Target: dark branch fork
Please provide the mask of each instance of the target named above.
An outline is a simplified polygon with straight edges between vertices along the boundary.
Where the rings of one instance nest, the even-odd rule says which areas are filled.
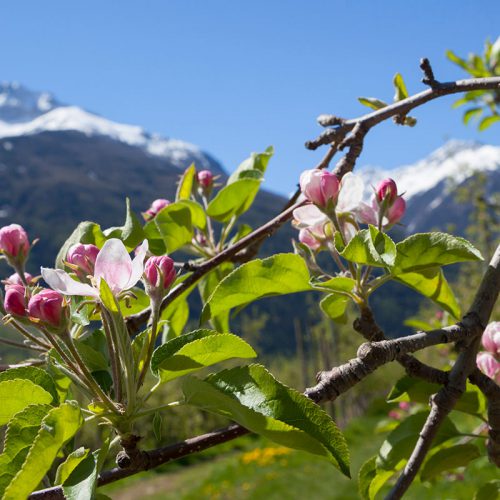
[[[488,413],[490,421],[490,437],[488,447],[490,458],[498,465],[500,458],[500,388],[475,368],[475,358],[479,340],[498,296],[500,284],[500,246],[483,279],[474,303],[462,322],[450,327],[425,333],[421,332],[406,338],[386,340],[384,333],[377,325],[370,310],[364,309],[353,327],[369,341],[358,349],[358,357],[341,366],[320,374],[318,385],[305,391],[315,402],[336,398],[383,364],[395,360],[404,366],[408,374],[441,384],[443,388],[433,397],[431,411],[416,447],[404,471],[389,498],[399,498],[411,484],[441,422],[463,392],[467,377],[481,389],[488,399]],[[358,118],[347,120],[330,115],[321,115],[318,120],[321,125],[335,127],[325,131],[319,138],[305,144],[310,149],[316,149],[322,145],[330,145],[326,155],[316,168],[327,168],[337,151],[348,149],[333,170],[340,178],[353,169],[363,147],[364,138],[371,128],[392,117],[403,116],[413,109],[441,96],[474,90],[500,90],[500,78],[484,78],[442,83],[435,80],[429,60],[421,60],[424,81],[430,88],[420,93]],[[237,424],[159,449],[139,452],[139,458],[125,468],[117,468],[100,473],[97,484],[101,486],[244,435],[249,431]],[[292,217],[293,210],[305,202],[296,202],[301,191],[297,191],[278,216],[201,265],[189,267],[191,274],[165,297],[162,308],[167,306],[206,274],[224,261],[244,262],[255,256],[261,243]],[[445,372],[424,364],[409,354],[430,346],[454,341],[461,350],[458,360],[450,372]],[[127,318],[127,325],[132,336],[147,321],[149,314],[147,310]],[[60,486],[33,492],[29,498],[59,499],[64,497]]]

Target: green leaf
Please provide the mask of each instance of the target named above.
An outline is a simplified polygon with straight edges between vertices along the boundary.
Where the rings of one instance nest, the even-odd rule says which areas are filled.
[[[198,330],[188,334],[177,337],[160,346],[155,350],[151,363],[151,368],[154,374],[158,376],[163,383],[215,364],[228,359],[239,358],[247,359],[257,357],[252,347],[243,340],[235,335],[227,333],[219,333],[213,330]]]
[[[42,388],[50,394],[51,394],[53,399],[51,403],[55,405],[59,404],[59,398],[54,381],[50,375],[44,370],[40,368],[27,366],[23,367],[12,368],[0,373],[0,382],[17,379],[24,379],[29,380]]]
[[[358,476],[358,485],[360,497],[364,500],[373,500],[380,489],[394,473],[394,471],[377,470],[376,463],[377,457],[375,456],[364,463],[360,469]]]
[[[153,420],[153,431],[157,442],[161,442],[162,432],[162,418],[161,413],[157,411],[154,415]]]
[[[199,282],[198,286],[201,298],[203,303],[207,302],[217,286],[227,275],[234,270],[234,264],[228,262],[224,262],[209,273]],[[225,332],[229,331],[229,310],[227,310],[222,313],[211,318],[211,322],[214,328],[215,329],[220,332]]]
[[[494,480],[489,482],[488,482],[481,486],[477,492],[475,493],[474,500],[500,500],[500,480]]]
[[[463,117],[463,122],[464,124],[468,124],[471,119],[475,117],[480,117],[483,112],[483,108],[479,107],[469,108],[464,114]]]
[[[370,225],[368,229],[361,230],[353,237],[341,253],[344,258],[352,262],[379,267],[392,267],[396,259],[396,246],[390,237],[380,231],[374,226]]]
[[[92,500],[96,498],[95,491],[97,484],[97,476],[98,472],[97,467],[97,451],[92,454],[89,454],[80,462],[66,479],[64,482],[63,487],[64,497],[68,500]]]
[[[222,188],[210,202],[207,209],[207,215],[216,220],[223,223],[228,222],[231,218],[239,216],[248,210],[252,204],[258,192],[261,183],[261,179],[249,178],[243,178],[234,181]]]
[[[400,73],[396,73],[393,79],[393,82],[395,89],[394,101],[399,101],[404,99],[408,97],[408,92],[402,76]]]
[[[330,291],[349,294],[353,292],[356,282],[354,279],[346,277],[339,276],[326,281],[320,282],[312,282],[314,289],[322,291],[326,289]]]
[[[252,175],[256,174],[254,178],[262,179],[270,159],[274,153],[274,148],[270,146],[262,153],[251,153],[250,157],[243,161],[238,167],[230,176],[226,184],[230,184],[242,178],[248,178],[248,174]]]
[[[120,227],[113,227],[105,230],[104,234],[107,239],[114,238],[120,239],[124,244],[128,251],[135,249],[145,238],[146,236],[139,218],[132,212],[129,198],[126,198],[126,216],[124,225]]]
[[[0,382],[0,426],[5,424],[17,413],[30,405],[45,404],[50,404],[54,399],[52,395],[40,386],[27,379],[15,379],[13,380],[7,380]]]
[[[420,412],[409,416],[398,425],[398,427],[389,434],[380,449],[377,459],[377,468],[387,470],[393,470],[401,460],[407,460],[417,441],[421,430],[428,416],[428,412]],[[459,432],[451,420],[447,417],[443,421],[436,436],[433,441],[432,446],[434,447],[442,443],[447,440],[457,436]]]
[[[69,454],[64,462],[60,464],[56,472],[54,483],[56,485],[62,485],[78,465],[87,457],[89,453],[89,449],[85,449],[84,447],[80,447]]]
[[[38,485],[48,471],[62,446],[72,438],[83,422],[80,410],[76,402],[67,402],[58,407],[52,409],[44,418],[40,429],[30,449],[22,468],[6,489],[3,500],[16,500],[27,497]]]
[[[428,404],[429,398],[440,390],[442,386],[407,376],[405,376],[397,381],[387,397],[388,402],[410,401],[424,404]],[[477,416],[483,414],[486,408],[486,402],[484,396],[476,386],[467,382],[466,390],[458,400],[454,408],[455,410]]]
[[[106,239],[99,225],[93,222],[85,221],[79,224],[62,246],[57,255],[55,265],[56,268],[64,269],[64,264],[63,262],[66,258],[68,250],[72,245],[77,243],[90,244],[94,244],[100,248],[104,243]]]
[[[290,254],[277,254],[263,260],[259,259],[243,264],[221,281],[203,308],[201,322],[205,321],[230,309],[248,304],[258,299],[268,296],[287,294],[311,290],[312,288],[309,282],[309,271],[304,261],[299,255]]]
[[[194,235],[193,222],[191,207],[182,202],[177,202],[169,205],[162,209],[149,224],[154,224],[165,245],[167,252],[171,253],[180,248],[191,241]]]
[[[413,289],[424,296],[429,298],[456,318],[461,316],[460,308],[452,291],[442,271],[439,267],[425,269],[417,272],[411,272],[400,274],[393,279]]]
[[[325,457],[341,470],[345,475],[349,476],[349,456],[346,442],[341,432],[327,414],[318,406],[302,394],[281,384],[261,365],[250,365],[227,370],[211,375],[203,381],[189,376],[183,384],[183,390],[187,403],[232,419],[251,431],[262,435],[281,445],[310,452]]]
[[[185,200],[189,199],[192,193],[195,175],[196,175],[196,168],[193,162],[184,172],[178,184],[175,200],[177,201],[181,200]]]
[[[85,363],[88,369],[92,372],[101,370],[106,371],[109,366],[108,361],[102,352],[100,352],[91,346],[86,342],[76,342],[77,349]]]
[[[483,131],[485,130],[495,123],[499,121],[500,121],[500,115],[492,115],[490,116],[484,117],[480,122],[478,128],[479,131]]]
[[[235,234],[231,239],[230,241],[230,245],[234,244],[249,234],[253,231],[252,227],[247,224],[241,224],[238,228]]]
[[[421,481],[428,481],[433,479],[438,475],[446,471],[450,471],[459,467],[465,467],[472,461],[480,457],[481,453],[478,447],[473,444],[470,443],[466,444],[460,444],[444,448],[439,450],[427,459],[423,466],[420,476]]]
[[[99,293],[101,301],[107,310],[113,313],[119,313],[119,306],[109,286],[103,278],[101,278],[100,283],[100,288]]]
[[[420,233],[412,235],[396,245],[397,254],[395,266],[392,272],[395,275],[402,273],[421,270],[433,267],[447,265],[467,261],[474,261],[483,260],[481,253],[469,242],[462,238],[453,236],[445,233],[435,232],[431,233]]]
[[[364,97],[359,97],[358,100],[361,104],[375,110],[377,110],[385,107],[389,105],[388,104],[376,98]]]
[[[447,58],[451,61],[459,66],[463,69],[469,72],[469,66],[465,60],[457,56],[453,51],[447,49],[446,54]]]
[[[347,320],[345,313],[347,306],[349,302],[349,297],[340,294],[334,293],[335,294],[330,294],[323,298],[320,303],[320,307],[323,312],[334,321],[340,323],[345,324]]]
[[[6,488],[21,468],[32,444],[39,431],[42,420],[47,414],[52,407],[48,405],[31,405],[15,415],[9,422],[6,434],[3,452],[0,456],[0,497],[1,499]]]

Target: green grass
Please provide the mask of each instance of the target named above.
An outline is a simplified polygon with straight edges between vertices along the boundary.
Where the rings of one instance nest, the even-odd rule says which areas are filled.
[[[221,500],[284,500],[350,500],[359,498],[357,480],[358,470],[367,459],[376,454],[385,436],[374,431],[381,416],[372,415],[353,420],[344,432],[350,448],[352,465],[351,469],[353,479],[346,478],[327,461],[304,452],[293,451],[259,438],[246,437],[237,441],[239,449],[232,449],[229,443],[201,454],[200,461],[184,466],[174,463],[162,467],[160,471],[151,471],[100,490],[115,500],[125,500],[139,498],[143,500],[202,500],[206,499]],[[495,478],[496,470],[484,457],[473,462],[459,475],[448,475],[434,483],[415,483],[404,498],[419,500],[423,498],[442,499],[470,500],[481,485]],[[376,498],[383,498],[386,488]]]

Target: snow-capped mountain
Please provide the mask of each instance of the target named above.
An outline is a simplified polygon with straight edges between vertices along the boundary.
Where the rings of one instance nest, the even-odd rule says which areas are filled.
[[[461,218],[461,223],[457,224],[459,215],[464,216],[468,211],[468,206],[460,206],[454,202],[454,192],[456,187],[466,182],[477,172],[483,172],[488,175],[489,180],[488,193],[498,192],[500,185],[500,146],[487,145],[475,142],[451,140],[425,158],[413,164],[390,170],[370,167],[359,169],[365,181],[365,198],[370,197],[373,193],[373,187],[383,178],[391,177],[396,181],[399,191],[403,193],[408,204],[407,217],[405,217],[407,233],[431,229],[433,226],[443,224],[448,220],[455,223],[459,231],[467,222],[466,218]]]
[[[44,132],[55,132],[72,131],[79,132],[88,136],[104,136],[144,150],[148,154],[169,160],[170,163],[180,168],[184,168],[193,161],[201,168],[214,168],[214,163],[199,148],[191,144],[180,140],[162,137],[157,134],[150,134],[138,126],[119,123],[107,119],[78,107],[62,104],[49,93],[32,91],[17,83],[4,82],[0,84],[0,138],[14,137],[32,135]]]

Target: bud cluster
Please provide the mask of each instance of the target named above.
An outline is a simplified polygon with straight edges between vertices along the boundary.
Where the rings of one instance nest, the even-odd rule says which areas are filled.
[[[492,379],[498,384],[500,384],[500,322],[491,322],[486,328],[482,336],[482,344],[485,350],[477,354],[476,362],[479,369],[486,375]]]

